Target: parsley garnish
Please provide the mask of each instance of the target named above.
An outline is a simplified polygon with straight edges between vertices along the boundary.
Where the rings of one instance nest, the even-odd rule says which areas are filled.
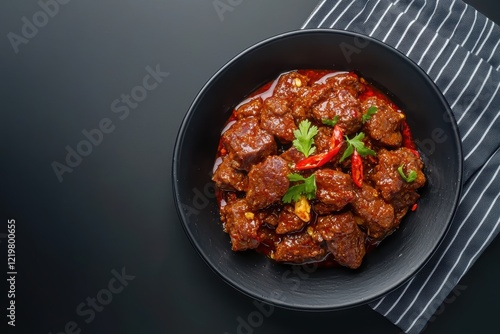
[[[339,118],[338,114],[331,119],[322,119],[322,123],[329,126],[334,127],[337,123],[339,119]]]
[[[347,143],[347,147],[342,156],[339,162],[341,162],[348,157],[354,152],[354,148],[363,158],[367,155],[376,155],[376,152],[370,149],[365,146],[362,140],[365,138],[365,134],[361,131],[360,133],[351,139],[350,139],[346,136],[345,136]]]
[[[303,196],[310,200],[315,198],[316,188],[315,175],[313,174],[306,178],[301,175],[296,173],[292,173],[287,176],[290,181],[297,182],[304,181],[289,188],[281,200],[285,203],[297,202]]]
[[[378,109],[376,106],[373,106],[369,107],[365,114],[362,115],[362,122],[363,124],[367,121],[371,119],[371,116],[377,113]]]
[[[417,177],[417,175],[416,171],[412,170],[409,172],[408,176],[405,175],[403,169],[403,165],[401,165],[397,169],[401,177],[408,183],[415,181]]]
[[[293,132],[296,139],[293,141],[293,145],[301,152],[307,157],[316,151],[314,146],[313,148],[313,137],[318,133],[318,129],[316,126],[312,125],[310,121],[306,119],[302,121],[299,125],[298,129]]]

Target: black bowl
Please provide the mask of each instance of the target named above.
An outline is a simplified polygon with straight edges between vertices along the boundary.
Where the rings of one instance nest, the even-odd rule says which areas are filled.
[[[319,29],[295,31],[270,38],[251,47],[233,58],[210,79],[198,94],[182,122],[175,146],[173,165],[173,189],[179,216],[190,240],[207,264],[229,284],[249,296],[282,307],[307,310],[328,310],[349,307],[369,302],[391,291],[412,277],[427,261],[445,236],[458,203],[462,176],[462,152],[456,124],[448,104],[436,86],[420,68],[398,51],[372,38],[351,32]],[[333,69],[355,71],[391,94],[407,115],[407,119],[425,163],[428,183],[421,193],[418,209],[405,217],[399,229],[366,256],[361,267],[356,270],[341,268],[319,268],[315,265],[297,266],[275,263],[254,251],[232,252],[229,236],[222,231],[211,176],[220,133],[233,108],[255,89],[286,71],[300,69]]]

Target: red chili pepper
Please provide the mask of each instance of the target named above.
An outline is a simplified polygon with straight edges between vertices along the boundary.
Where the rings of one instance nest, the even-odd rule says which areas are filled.
[[[413,140],[413,137],[410,128],[405,119],[403,119],[401,123],[403,142],[403,147],[410,149],[417,157],[420,157],[420,155]]]
[[[330,160],[333,156],[330,151],[316,155],[311,156],[300,161],[296,164],[295,169],[300,170],[304,170],[319,167],[323,165]]]
[[[336,150],[338,151],[342,145],[344,140],[344,135],[343,131],[341,127],[337,125],[335,125],[333,131],[330,144],[330,150]]]
[[[343,143],[343,130],[339,126],[335,125],[331,139],[330,143],[330,147],[329,151],[308,157],[296,163],[295,170],[303,170],[321,167],[323,165],[329,161],[335,156],[337,155]]]
[[[411,208],[411,211],[415,211],[417,209],[418,205],[416,202]]]
[[[363,179],[363,165],[361,157],[357,151],[356,148],[353,152],[351,159],[351,176],[354,182],[357,186],[361,188],[362,187]]]

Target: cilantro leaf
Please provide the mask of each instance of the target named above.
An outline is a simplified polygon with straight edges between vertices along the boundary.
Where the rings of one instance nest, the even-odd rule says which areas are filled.
[[[314,136],[318,133],[318,129],[316,126],[312,125],[310,121],[306,119],[300,122],[298,129],[293,132],[296,139],[293,140],[293,145],[301,152],[307,157],[313,153],[314,153],[315,149],[313,140]]]
[[[406,174],[405,176],[403,169],[403,165],[401,165],[397,169],[401,177],[408,183],[415,181],[417,177],[417,172],[413,170],[410,171],[407,177]]]
[[[342,156],[339,162],[341,162],[351,155],[354,151],[354,149],[358,152],[360,156],[364,157],[367,155],[376,155],[376,152],[368,148],[364,145],[363,140],[365,137],[365,133],[361,132],[355,136],[351,139],[350,139],[346,136],[345,136],[347,144],[347,147]]]
[[[376,106],[373,106],[369,107],[366,113],[362,115],[362,122],[363,124],[367,121],[371,119],[371,116],[377,113],[378,109]]]
[[[342,156],[339,161],[340,162],[341,162],[351,155],[352,155],[354,151],[354,147],[350,144],[348,144],[348,145]],[[346,137],[347,139],[347,136]]]
[[[303,181],[306,179],[303,176],[297,173],[293,173],[288,175],[287,174],[287,178],[291,181],[294,182]]]
[[[301,196],[305,196],[309,200],[315,198],[316,188],[315,175],[313,174],[306,178],[301,175],[296,173],[292,173],[287,176],[290,181],[294,182],[298,182],[303,181],[303,182],[290,187],[285,194],[282,199],[283,202],[286,203],[296,202],[300,200]]]
[[[339,119],[339,117],[340,116],[336,115],[331,119],[322,119],[322,123],[329,126],[334,127],[337,123]]]

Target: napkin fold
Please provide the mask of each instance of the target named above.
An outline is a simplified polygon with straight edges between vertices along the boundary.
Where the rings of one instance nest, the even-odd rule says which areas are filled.
[[[323,0],[317,6],[301,28],[333,28],[352,31],[368,35],[389,44],[405,54],[422,68],[437,85],[450,105],[458,125],[464,153],[464,168],[463,189],[458,208],[446,238],[428,263],[407,283],[380,299],[371,303],[371,307],[394,323],[406,333],[420,333],[439,307],[457,285],[459,281],[499,232],[500,214],[499,196],[500,192],[500,123],[498,119],[500,115],[500,27],[469,5],[459,0]]]

